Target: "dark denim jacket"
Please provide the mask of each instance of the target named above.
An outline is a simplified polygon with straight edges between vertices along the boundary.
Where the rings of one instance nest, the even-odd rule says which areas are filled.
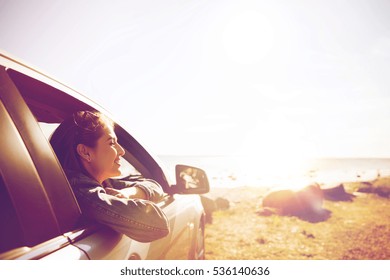
[[[139,187],[143,188],[148,195],[149,200],[137,199],[128,199],[120,198],[107,194],[103,186],[91,178],[80,172],[68,171],[66,173],[82,212],[85,218],[96,220],[100,223],[108,226],[120,233],[122,233],[139,242],[149,242],[163,237],[169,234],[169,226],[167,218],[163,211],[154,203],[160,200],[163,195],[162,187],[156,182],[150,180],[131,182],[111,180],[108,182],[116,188],[120,189],[135,184]]]

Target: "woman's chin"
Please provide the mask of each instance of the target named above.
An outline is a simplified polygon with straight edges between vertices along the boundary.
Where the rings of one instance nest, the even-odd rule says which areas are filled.
[[[114,173],[115,175],[113,176],[120,176],[122,173],[119,167]]]

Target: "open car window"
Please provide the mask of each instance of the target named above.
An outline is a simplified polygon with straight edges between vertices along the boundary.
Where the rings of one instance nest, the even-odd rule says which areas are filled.
[[[110,114],[97,104],[93,104],[89,99],[68,87],[46,76],[36,72],[28,68],[23,68],[23,73],[8,67],[7,74],[11,79],[37,121],[41,124],[42,130],[44,134],[49,140],[50,135],[59,123],[75,111],[84,110],[96,110],[101,112],[110,117]],[[126,167],[123,172],[123,176],[130,175],[137,175],[141,174],[143,178],[151,178],[158,182],[166,190],[170,189],[170,184],[160,166],[154,157],[135,139],[119,124],[116,130],[120,145],[125,149],[126,153],[122,158],[128,162],[123,161],[122,166]]]

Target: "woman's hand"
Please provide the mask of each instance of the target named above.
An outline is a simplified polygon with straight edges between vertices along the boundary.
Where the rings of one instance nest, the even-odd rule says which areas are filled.
[[[105,188],[106,193],[113,196],[121,198],[128,198],[123,194],[120,192],[122,191],[113,188]]]
[[[136,199],[147,199],[147,195],[146,194],[141,188],[134,186],[135,187],[130,187],[118,190],[119,189],[109,188],[105,188],[107,194],[115,196],[119,198]]]

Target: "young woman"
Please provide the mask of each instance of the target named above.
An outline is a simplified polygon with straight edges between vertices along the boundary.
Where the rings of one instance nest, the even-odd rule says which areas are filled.
[[[163,195],[162,188],[156,182],[149,180],[137,182],[131,182],[111,180],[110,177],[120,176],[120,160],[125,152],[118,142],[114,129],[114,123],[100,112],[80,111],[75,113],[69,118],[63,121],[50,138],[50,142],[66,174],[81,208],[84,219],[91,219],[106,225],[121,233],[125,234],[135,240],[142,242],[149,242],[166,236],[169,232],[168,220],[160,208],[155,204]]]

